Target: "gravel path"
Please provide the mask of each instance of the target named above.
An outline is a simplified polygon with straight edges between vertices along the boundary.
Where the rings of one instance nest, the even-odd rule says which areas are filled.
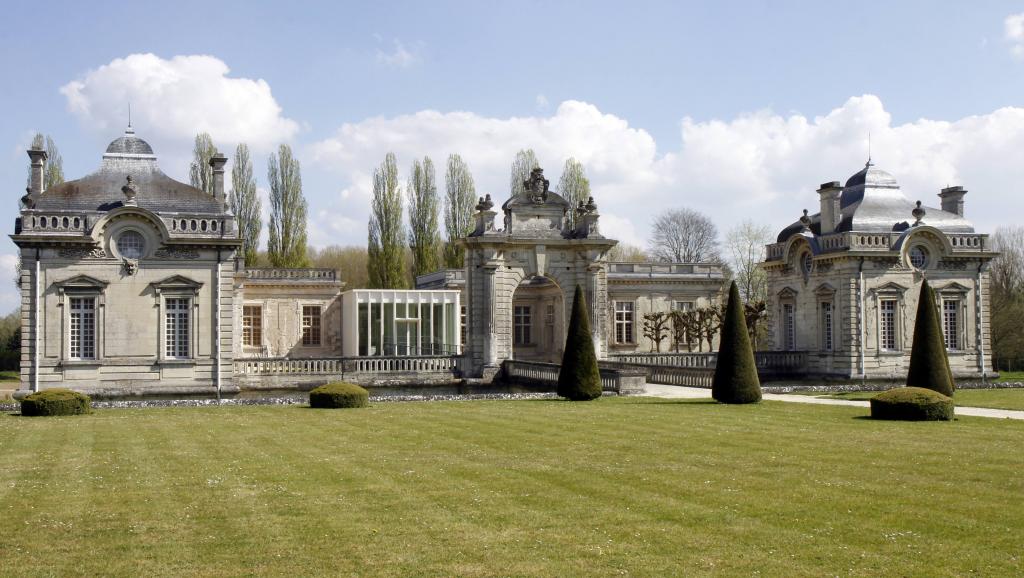
[[[647,383],[645,396],[675,399],[699,399],[712,397],[709,389]],[[868,408],[870,402],[788,394],[773,394],[765,393],[762,397],[767,400],[813,404],[846,406]],[[1024,420],[1024,411],[1008,410],[972,407],[959,407],[955,408],[955,415]]]

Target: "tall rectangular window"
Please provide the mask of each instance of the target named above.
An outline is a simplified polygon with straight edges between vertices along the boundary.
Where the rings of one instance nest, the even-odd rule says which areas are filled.
[[[517,345],[523,345],[531,343],[531,327],[532,323],[531,306],[526,306],[518,305],[514,307],[514,343]]]
[[[95,359],[96,347],[96,331],[95,298],[90,297],[86,298],[70,298],[70,335],[69,354],[70,359]]]
[[[321,343],[321,306],[303,306],[302,311],[302,344],[305,346],[319,346]]]
[[[943,331],[945,346],[948,350],[956,350],[960,349],[959,331],[959,300],[945,300],[942,302],[943,310]]]
[[[616,343],[630,344],[635,342],[634,337],[634,303],[629,301],[617,301],[615,304],[614,316],[615,314],[615,339]]]
[[[166,358],[188,358],[190,354],[190,298],[167,298],[165,302],[165,344]]]
[[[460,305],[460,343],[465,346],[467,339],[467,320],[468,322],[467,305]]]
[[[262,346],[262,307],[257,305],[247,305],[243,307],[243,344],[246,346]]]
[[[783,321],[784,343],[784,349],[788,351],[795,350],[795,306],[791,303],[787,303],[783,305]]]
[[[833,310],[831,302],[821,302],[821,323],[822,337],[821,341],[822,351],[833,351]]]
[[[880,348],[884,350],[897,350],[896,322],[896,300],[890,299],[880,300]]]

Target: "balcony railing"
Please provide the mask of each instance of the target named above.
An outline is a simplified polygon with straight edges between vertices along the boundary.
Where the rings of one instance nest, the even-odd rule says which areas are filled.
[[[244,273],[246,279],[253,280],[302,280],[325,281],[337,281],[337,270],[326,268],[301,268],[297,269],[281,268],[247,268]]]
[[[382,373],[450,373],[458,369],[458,356],[398,356],[396,357],[362,357],[294,359],[279,358],[265,359],[235,359],[234,370],[236,376],[325,375],[345,376],[351,374]]]

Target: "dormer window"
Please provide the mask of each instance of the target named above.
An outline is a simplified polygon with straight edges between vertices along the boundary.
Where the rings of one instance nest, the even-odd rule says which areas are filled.
[[[145,240],[140,232],[133,230],[127,230],[120,234],[117,239],[116,244],[118,252],[123,258],[132,259],[139,259],[144,255],[145,247]]]

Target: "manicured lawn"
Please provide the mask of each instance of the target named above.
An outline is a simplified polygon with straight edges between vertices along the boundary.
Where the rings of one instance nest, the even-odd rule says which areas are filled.
[[[1000,372],[1000,377],[996,380],[999,382],[1020,382],[1024,381],[1024,372],[1016,371],[1018,372]]]
[[[959,389],[954,392],[954,400],[957,405],[1000,409],[1019,410],[1024,410],[1024,388],[1007,388],[1005,389]],[[822,397],[853,400],[868,400],[880,392],[865,391],[863,392],[850,392],[831,394],[823,394],[819,392],[812,394]]]
[[[20,372],[15,370],[10,371],[0,371],[0,382],[11,381],[16,382],[20,380]]]
[[[705,402],[646,399],[603,399],[587,403],[552,401],[416,403],[379,403],[366,410],[315,410],[299,407],[244,407],[108,410],[71,418],[0,417],[0,566],[3,575],[362,575],[427,576],[782,575],[1010,575],[1024,573],[1024,422],[977,418],[941,423],[878,422],[863,418],[864,409],[767,402],[757,406],[722,406]]]

